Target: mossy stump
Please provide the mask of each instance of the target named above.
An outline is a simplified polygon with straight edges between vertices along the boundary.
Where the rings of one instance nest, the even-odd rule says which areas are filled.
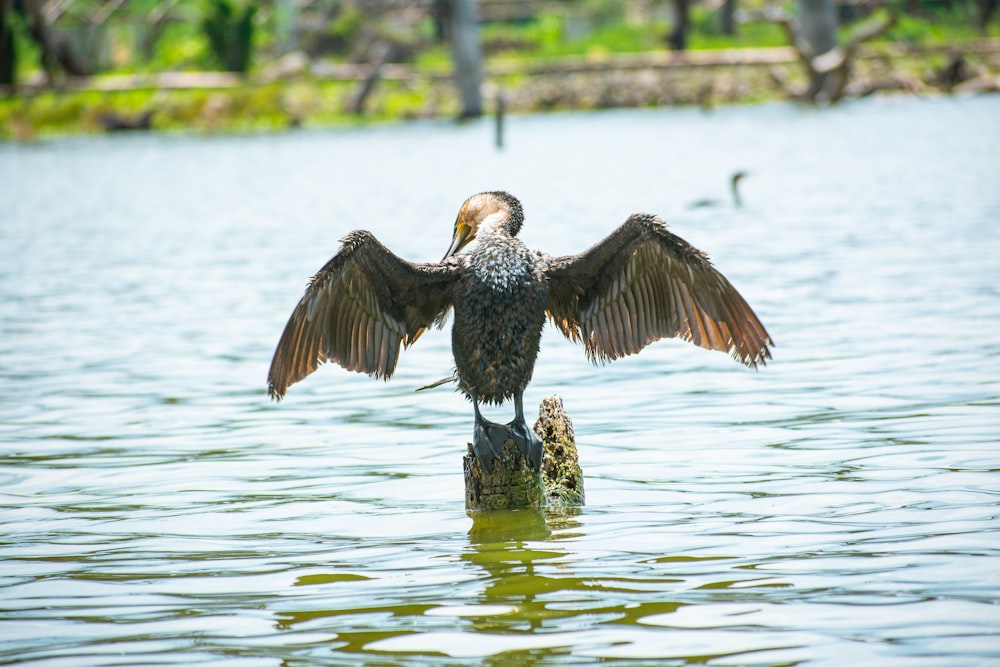
[[[466,508],[470,510],[495,510],[521,508],[537,508],[545,505],[545,496],[540,472],[533,471],[530,464],[521,453],[514,441],[508,438],[494,462],[492,471],[485,471],[473,453],[471,443],[463,460],[466,488]]]
[[[541,470],[548,505],[556,507],[576,506],[583,505],[585,501],[583,476],[579,461],[572,421],[566,412],[561,397],[553,395],[542,400],[539,410],[539,418],[534,425],[534,430],[542,440],[544,446]]]
[[[511,439],[506,440],[490,472],[485,471],[474,455],[470,444],[463,460],[467,510],[494,510],[505,509],[576,506],[584,503],[583,478],[577,453],[572,424],[558,395],[542,400],[534,429],[543,442],[542,470],[536,473]]]

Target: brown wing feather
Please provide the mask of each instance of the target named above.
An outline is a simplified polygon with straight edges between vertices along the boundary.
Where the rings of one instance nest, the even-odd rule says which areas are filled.
[[[340,250],[309,282],[305,293],[292,313],[276,348],[268,377],[269,395],[280,400],[290,385],[306,377],[325,361],[333,361],[350,370],[388,379],[394,371],[401,345],[410,346],[430,324],[442,320],[451,306],[451,285],[455,277],[453,263],[415,264],[398,258],[367,231],[355,231],[344,238]]]
[[[769,359],[772,340],[751,308],[724,276],[715,269],[706,255],[667,230],[665,223],[654,215],[636,214],[605,239],[580,255],[549,259],[546,271],[549,281],[549,315],[556,326],[571,340],[582,340],[589,358],[594,362],[611,360],[638,352],[651,342],[666,337],[677,337],[705,348],[727,352],[743,364],[754,367]]]

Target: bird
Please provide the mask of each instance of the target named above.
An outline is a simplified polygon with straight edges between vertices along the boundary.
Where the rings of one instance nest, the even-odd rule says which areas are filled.
[[[542,443],[524,419],[523,394],[532,376],[546,319],[570,340],[582,344],[588,359],[596,365],[634,354],[660,338],[680,338],[701,347],[726,352],[746,366],[756,368],[771,358],[772,339],[745,299],[714,266],[707,255],[668,230],[666,223],[654,214],[635,213],[605,238],[580,254],[554,257],[528,247],[517,237],[525,218],[521,202],[507,191],[478,192],[464,201],[456,215],[451,244],[440,262],[414,263],[398,257],[367,230],[354,230],[341,239],[340,249],[308,282],[279,339],[268,374],[268,395],[280,401],[290,386],[314,372],[322,363],[332,361],[349,370],[388,380],[394,372],[401,351],[416,342],[430,326],[443,327],[452,310],[453,380],[474,407],[473,451],[480,465],[489,472],[506,439],[511,439],[536,471],[541,467]],[[505,425],[483,418],[479,405],[500,405],[512,400],[515,418]]]
[[[741,170],[733,173],[730,177],[730,187],[731,203],[734,208],[742,208],[742,201],[739,190],[739,184],[745,177],[749,175],[749,172]],[[728,203],[720,199],[712,198],[704,198],[691,202],[688,206],[689,209],[718,207],[726,206]]]

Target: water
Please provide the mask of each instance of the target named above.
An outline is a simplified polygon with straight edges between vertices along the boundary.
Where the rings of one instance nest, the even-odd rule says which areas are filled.
[[[1000,452],[1000,224],[1000,97],[869,100],[818,111],[779,105],[714,111],[666,110],[511,118],[504,153],[492,151],[489,121],[247,137],[160,136],[62,139],[31,146],[0,145],[0,448],[0,662],[63,667],[135,664],[277,665],[638,664],[787,665],[986,665],[1000,660]],[[634,211],[658,212],[685,238],[706,251],[752,304],[777,342],[774,361],[756,374],[721,356],[671,340],[599,369],[549,327],[527,404],[557,392],[574,418],[586,480],[588,506],[573,512],[524,512],[471,519],[464,510],[460,459],[472,430],[469,404],[449,390],[412,391],[451,370],[448,332],[430,332],[406,353],[389,384],[324,366],[275,406],[264,394],[272,349],[306,279],[335,251],[339,237],[356,226],[370,229],[404,258],[435,261],[447,247],[457,206],[471,192],[508,188],[526,204],[525,241],[557,255],[583,250]],[[729,173],[745,168],[744,208],[688,209],[688,201],[725,194]]]

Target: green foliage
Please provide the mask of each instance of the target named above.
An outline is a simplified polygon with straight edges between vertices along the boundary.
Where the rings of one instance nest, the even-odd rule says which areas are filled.
[[[28,71],[39,67],[40,59],[40,51],[34,41],[29,37],[30,29],[21,13],[8,9],[5,18],[5,22],[7,33],[13,53],[12,73],[15,81],[20,80]]]
[[[561,17],[550,13],[543,13],[538,18],[535,27],[533,36],[536,41],[536,47],[543,53],[550,53],[558,49],[563,40],[563,22]]]
[[[984,37],[975,27],[966,10],[958,6],[948,7],[939,7],[930,8],[919,14],[909,14],[897,10],[898,18],[896,25],[885,34],[880,41],[894,41],[920,45],[950,43],[961,40]],[[996,21],[989,32],[997,35]]]
[[[349,42],[360,33],[364,25],[364,17],[360,9],[355,4],[348,4],[343,6],[339,13],[331,22],[328,28],[331,37],[343,40]]]
[[[211,62],[211,57],[203,33],[199,31],[196,25],[189,23],[169,24],[164,31],[149,66],[154,71],[160,71],[174,69],[189,69],[201,64]]]
[[[654,22],[640,25],[634,25],[619,21],[597,26],[591,34],[568,42],[568,46],[586,55],[599,55],[603,53],[629,53],[662,49],[667,28],[666,24]],[[560,55],[557,51],[551,55]]]
[[[257,11],[257,5],[253,3],[246,4],[240,12],[230,0],[212,0],[210,12],[203,19],[202,26],[211,50],[220,66],[227,71],[246,73],[250,65],[254,27],[253,21]]]
[[[754,21],[738,24],[734,35],[727,35],[721,32],[718,13],[700,5],[692,8],[688,47],[693,50],[702,49],[716,49],[787,46],[787,40],[784,32],[776,23],[765,21]]]
[[[436,45],[425,49],[416,54],[415,62],[416,68],[422,71],[443,73],[450,71],[452,64],[450,48],[440,45]]]
[[[561,38],[560,17],[548,14],[541,14],[532,21],[521,24],[516,24],[505,22],[490,22],[481,27],[480,34],[485,51],[490,55],[532,52],[558,42]]]
[[[533,21],[522,24],[495,23],[483,27],[482,37],[488,51],[508,55],[548,58],[565,56],[598,55],[609,53],[628,53],[662,48],[666,26],[661,23],[634,25],[621,20],[610,20],[603,14],[576,19],[569,19],[558,13],[541,13]],[[497,43],[507,48],[489,48]]]

